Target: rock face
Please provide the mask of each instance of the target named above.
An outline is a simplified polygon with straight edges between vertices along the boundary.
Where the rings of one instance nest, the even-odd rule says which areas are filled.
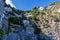
[[[60,11],[59,8],[60,8],[60,6],[59,5],[60,5],[60,2],[56,2],[50,5],[46,8],[45,12],[47,14],[43,15],[41,14],[38,17],[40,21],[38,23],[40,26],[41,29],[42,29],[42,32],[44,32],[45,34],[54,39],[54,40],[60,40],[60,29],[59,29],[60,28],[60,12],[59,12]],[[59,4],[57,5],[57,4]],[[59,11],[58,10],[59,10]],[[52,40],[52,39],[51,39]]]
[[[36,10],[39,13],[40,12],[39,16],[38,14],[37,14],[34,16],[34,14],[32,14],[32,13],[34,13],[35,10],[34,11],[30,12],[28,15],[32,15],[32,18],[34,16],[34,19],[36,15],[38,15],[36,18],[37,18],[36,20],[39,19],[39,21],[37,23],[33,21],[33,19],[27,18],[25,16],[28,14],[24,15],[24,12],[23,11],[22,12],[18,10],[17,12],[17,9],[12,8],[10,6],[7,6],[5,7],[5,10],[4,10],[4,1],[2,0],[0,1],[0,30],[2,28],[4,31],[5,32],[5,35],[3,35],[3,37],[1,36],[3,38],[3,40],[60,40],[60,29],[59,28],[60,28],[60,6],[59,5],[60,5],[60,3],[58,2],[57,3],[54,3],[48,6],[46,9],[46,10],[40,10],[38,9],[38,10]],[[10,19],[10,22],[8,22],[10,17],[12,17],[12,20]],[[14,17],[16,17],[15,20]],[[57,4],[59,4],[58,6]],[[43,13],[41,13],[42,11]],[[5,11],[5,14],[4,11]],[[31,16],[28,16],[31,17]],[[17,17],[19,17],[17,18]],[[8,25],[8,24],[10,24]],[[37,26],[37,25],[39,25]],[[35,12],[36,13],[36,12]],[[30,13],[31,13],[31,14]],[[0,32],[1,33],[1,32]],[[8,32],[8,33],[7,33]]]
[[[0,28],[2,28],[2,21],[3,17],[2,17],[4,13],[4,1],[2,0],[0,0]]]
[[[24,26],[21,27],[16,27],[15,31],[11,31],[8,35],[4,36],[4,40],[48,40],[50,37],[48,37],[48,36],[41,32],[41,34],[34,34],[35,28],[32,27],[32,25],[30,24],[29,20],[23,20],[23,21],[26,21],[24,22]],[[45,37],[47,37],[45,38]],[[46,39],[46,38],[48,38]],[[26,22],[26,23],[25,23]],[[28,25],[28,26],[27,26]]]
[[[6,31],[8,30],[8,19],[5,14],[5,10],[6,12],[5,7],[6,3],[5,5],[5,0],[0,0],[0,30],[1,28]]]
[[[19,34],[13,33],[9,33],[8,36],[5,37],[4,40],[20,40],[20,39],[18,35]]]

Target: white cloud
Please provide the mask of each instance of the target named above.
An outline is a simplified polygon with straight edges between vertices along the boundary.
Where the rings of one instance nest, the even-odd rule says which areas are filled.
[[[15,8],[17,7],[12,3],[12,0],[6,0],[6,4],[8,5],[12,5],[10,6]]]
[[[43,10],[45,8],[41,7],[40,6],[39,10]]]

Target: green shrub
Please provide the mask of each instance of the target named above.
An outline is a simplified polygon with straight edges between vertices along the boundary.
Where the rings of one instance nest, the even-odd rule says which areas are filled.
[[[0,40],[3,40],[3,36],[5,33],[3,29],[0,29]]]
[[[0,34],[2,35],[6,34],[5,33],[3,29],[0,29]]]
[[[40,14],[45,15],[45,12],[40,12]]]
[[[36,28],[34,32],[34,34],[40,34],[41,30],[42,29]]]
[[[18,22],[19,20],[19,18],[17,17],[10,17],[9,20],[9,22],[14,23]]]
[[[29,13],[33,11],[31,10],[26,10],[25,12]]]

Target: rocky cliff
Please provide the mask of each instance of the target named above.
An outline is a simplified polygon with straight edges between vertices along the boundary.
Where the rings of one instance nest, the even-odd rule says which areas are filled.
[[[24,10],[19,10],[14,8],[9,5],[4,4],[6,5],[4,6],[5,8],[3,9],[6,9],[2,11],[4,11],[4,15],[2,23],[3,23],[2,26],[3,26],[0,30],[0,40],[60,40],[60,28],[59,30],[60,26],[60,5],[59,7],[60,3],[60,2],[55,2],[51,4],[44,8],[45,9],[39,10],[42,8],[38,7],[34,7],[32,10],[22,11]]]

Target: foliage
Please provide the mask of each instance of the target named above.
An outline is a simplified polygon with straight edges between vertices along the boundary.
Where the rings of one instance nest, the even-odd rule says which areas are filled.
[[[40,20],[36,18],[38,17],[37,16],[41,13],[40,12],[37,7],[34,7],[32,13],[33,17],[32,15],[32,20],[35,20],[33,21],[38,22]]]
[[[24,11],[15,9],[16,8],[12,8],[12,12],[18,14],[24,14]]]
[[[15,16],[16,17],[10,17],[8,21],[8,30],[7,35],[11,30],[11,23],[14,24],[18,24],[19,20],[19,18]]]
[[[11,17],[9,18],[9,22],[13,23],[17,23],[19,20],[19,18],[15,16],[16,17]]]
[[[41,11],[43,12],[40,12],[40,14],[45,15],[45,12]]]
[[[37,11],[38,9],[38,7],[34,7],[33,10],[33,11]]]
[[[32,12],[32,10],[27,10],[24,12],[28,13]]]
[[[3,29],[0,29],[0,34],[2,35],[6,34],[5,33]]]
[[[40,34],[41,30],[42,29],[36,28],[34,32],[34,34]]]
[[[3,40],[3,36],[5,33],[3,29],[0,29],[0,40]]]
[[[43,11],[39,11],[38,8],[34,7],[36,8],[33,8],[33,13],[32,11],[33,16],[32,18],[37,24],[39,20],[38,17],[39,15],[43,15],[47,14]]]
[[[49,5],[54,5],[55,3],[56,2],[52,3]]]

